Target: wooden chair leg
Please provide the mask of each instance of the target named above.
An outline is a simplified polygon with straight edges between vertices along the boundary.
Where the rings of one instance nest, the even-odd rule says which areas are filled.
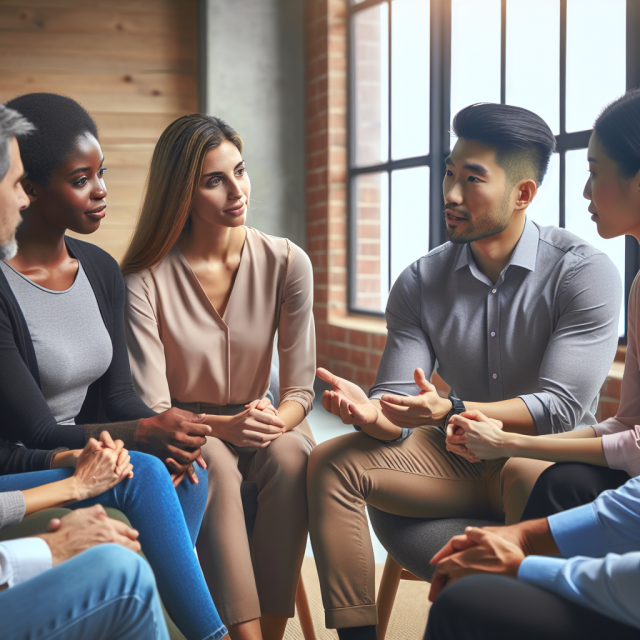
[[[377,636],[377,640],[384,640],[385,638],[390,618],[403,570],[401,566],[388,554],[381,581],[377,599],[377,611],[378,615]]]
[[[296,594],[296,606],[300,623],[304,638],[304,640],[316,640],[316,636],[308,600],[302,577],[300,576]]]

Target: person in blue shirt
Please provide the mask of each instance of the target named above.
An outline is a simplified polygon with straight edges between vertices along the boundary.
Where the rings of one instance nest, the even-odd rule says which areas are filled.
[[[605,491],[591,503],[540,519],[526,521],[507,527],[468,528],[463,535],[452,538],[430,561],[437,567],[429,597],[433,602],[424,640],[500,639],[505,638],[559,640],[614,637],[618,640],[640,637],[640,477],[633,477],[618,489]]]

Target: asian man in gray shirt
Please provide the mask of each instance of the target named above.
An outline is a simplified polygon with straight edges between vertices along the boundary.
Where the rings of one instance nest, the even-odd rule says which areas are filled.
[[[517,522],[536,478],[549,463],[523,459],[479,461],[471,454],[464,458],[447,451],[443,427],[451,414],[476,409],[502,422],[507,430],[533,435],[567,432],[594,424],[598,395],[615,355],[622,288],[618,271],[607,256],[563,228],[539,227],[525,215],[541,183],[556,141],[546,122],[528,110],[506,105],[480,104],[465,108],[455,116],[453,126],[458,139],[447,161],[443,187],[448,241],[408,267],[392,287],[386,311],[388,337],[376,381],[368,397],[354,384],[320,368],[318,376],[333,386],[324,396],[322,406],[362,432],[338,437],[315,448],[309,461],[308,495],[311,539],[320,577],[327,627],[338,629],[339,638],[375,638],[376,617],[373,556],[365,512],[366,503],[396,515],[436,518],[469,516]],[[449,398],[442,398],[428,380],[434,368],[453,390]]]

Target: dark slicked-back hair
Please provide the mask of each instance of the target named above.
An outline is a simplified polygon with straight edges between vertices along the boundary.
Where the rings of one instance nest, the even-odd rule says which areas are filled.
[[[628,179],[636,175],[640,169],[640,89],[635,89],[628,92],[607,106],[598,117],[595,124],[595,130],[608,156],[618,165],[619,173],[623,178]]]
[[[528,110],[515,106],[491,103],[479,103],[468,106],[457,113],[453,120],[453,134],[466,140],[474,140],[496,149],[496,161],[505,171],[512,184],[527,178],[533,178],[540,186],[547,171],[550,158],[555,149],[556,143],[554,135],[545,121],[538,115]]]
[[[2,181],[9,170],[11,162],[9,146],[10,140],[15,137],[20,138],[33,132],[35,127],[18,112],[3,105],[0,105],[0,181]]]
[[[96,124],[86,110],[73,99],[53,93],[33,93],[20,96],[8,102],[6,106],[18,112],[34,124],[37,130],[36,134],[19,140],[21,158],[29,178],[37,183],[45,185],[49,182],[54,171],[65,162],[76,142],[78,137],[88,133],[97,138],[98,133]]]

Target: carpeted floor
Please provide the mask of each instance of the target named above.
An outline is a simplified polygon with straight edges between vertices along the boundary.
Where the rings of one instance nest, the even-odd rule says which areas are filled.
[[[426,624],[430,604],[428,600],[428,596],[430,585],[424,582],[410,581],[401,581],[386,636],[387,640],[422,640]],[[317,573],[313,557],[305,557],[302,571],[302,575],[308,596],[314,623],[317,640],[337,640],[338,636],[335,630],[327,630],[324,625],[324,616]],[[285,635],[285,640],[304,640],[297,616],[289,622]],[[382,575],[383,565],[376,565],[376,592]]]

